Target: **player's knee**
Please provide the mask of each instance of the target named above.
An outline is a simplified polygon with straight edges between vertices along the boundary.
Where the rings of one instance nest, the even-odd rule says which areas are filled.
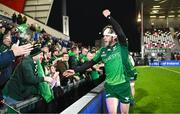
[[[121,111],[121,114],[128,114],[128,111]]]
[[[108,114],[117,114],[117,111],[111,110],[107,111],[110,113]]]
[[[133,83],[132,81],[130,84],[131,87],[134,87],[135,85],[134,81]]]

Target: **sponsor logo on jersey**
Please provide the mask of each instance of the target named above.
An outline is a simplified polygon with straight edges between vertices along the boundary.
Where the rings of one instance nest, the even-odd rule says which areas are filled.
[[[107,49],[107,51],[111,51],[111,49]]]
[[[104,50],[101,55],[101,57],[105,57],[106,56],[106,52]]]
[[[110,55],[106,58],[104,60],[105,63],[109,61],[110,60],[117,58],[117,57],[120,58],[118,53],[113,54]]]
[[[115,45],[113,48],[113,52],[116,48],[116,47]]]
[[[129,102],[130,100],[130,98],[129,97],[125,97],[125,102]]]
[[[111,94],[106,94],[106,97],[109,97],[110,95]]]

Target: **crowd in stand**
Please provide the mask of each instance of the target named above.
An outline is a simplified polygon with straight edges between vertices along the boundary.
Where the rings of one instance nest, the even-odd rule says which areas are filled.
[[[149,49],[154,48],[173,48],[175,45],[173,38],[173,35],[172,37],[171,33],[168,28],[160,28],[162,29],[158,28],[160,29],[149,29],[145,30],[144,37],[144,42],[145,48],[151,48]]]
[[[169,28],[152,28],[150,29],[145,29],[144,34],[144,46],[145,50],[144,63],[148,65],[148,61],[157,60],[159,61],[164,60],[180,60],[180,55],[177,49],[173,51],[173,47],[174,48],[176,44],[175,45],[175,40],[176,38],[179,42],[180,35],[179,28],[174,28],[171,33]],[[171,57],[165,57],[165,56],[168,52],[170,55],[169,51],[171,51]],[[154,53],[155,54],[153,58],[152,53]],[[173,32],[174,30],[174,34]]]
[[[178,40],[180,44],[180,28],[175,28],[175,36]]]
[[[102,75],[103,71],[103,64],[101,63],[98,64],[89,69],[85,72],[81,73],[77,73],[72,77],[64,77],[62,73],[68,69],[72,69],[79,66],[86,62],[90,61],[96,53],[96,47],[91,48],[87,48],[86,46],[79,45],[71,41],[66,41],[60,38],[56,38],[45,32],[46,31],[37,25],[30,25],[26,24],[27,18],[21,16],[21,14],[16,15],[15,12],[12,17],[12,22],[9,23],[5,20],[0,20],[0,56],[9,51],[13,50],[13,46],[16,45],[20,49],[19,47],[25,46],[29,49],[23,53],[13,55],[14,59],[9,64],[5,66],[1,64],[0,69],[0,77],[2,78],[0,86],[1,86],[0,94],[1,106],[4,101],[3,95],[7,96],[16,101],[23,100],[39,94],[39,84],[45,81],[49,85],[52,90],[55,88],[60,88],[64,86],[69,86],[67,85],[71,83],[75,83],[82,79],[86,79],[93,80],[94,84],[98,84],[98,78]],[[14,54],[16,53],[13,51]]]
[[[171,52],[171,60],[180,60],[180,52]]]

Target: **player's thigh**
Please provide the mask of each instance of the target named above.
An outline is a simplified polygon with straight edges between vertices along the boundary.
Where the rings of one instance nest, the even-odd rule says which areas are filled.
[[[117,98],[113,97],[109,97],[107,98],[106,99],[106,105],[109,113],[112,114],[116,114],[117,113],[117,109],[119,100]]]

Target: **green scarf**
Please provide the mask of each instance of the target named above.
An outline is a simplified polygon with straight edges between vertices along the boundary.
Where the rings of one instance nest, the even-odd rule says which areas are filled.
[[[39,85],[38,90],[39,88],[39,94],[44,98],[47,103],[48,103],[54,99],[54,95],[52,89],[51,89],[49,84],[46,82],[41,82]],[[37,63],[38,67],[37,65],[38,71],[38,76],[42,77],[45,76],[44,73],[40,60],[38,60]]]

